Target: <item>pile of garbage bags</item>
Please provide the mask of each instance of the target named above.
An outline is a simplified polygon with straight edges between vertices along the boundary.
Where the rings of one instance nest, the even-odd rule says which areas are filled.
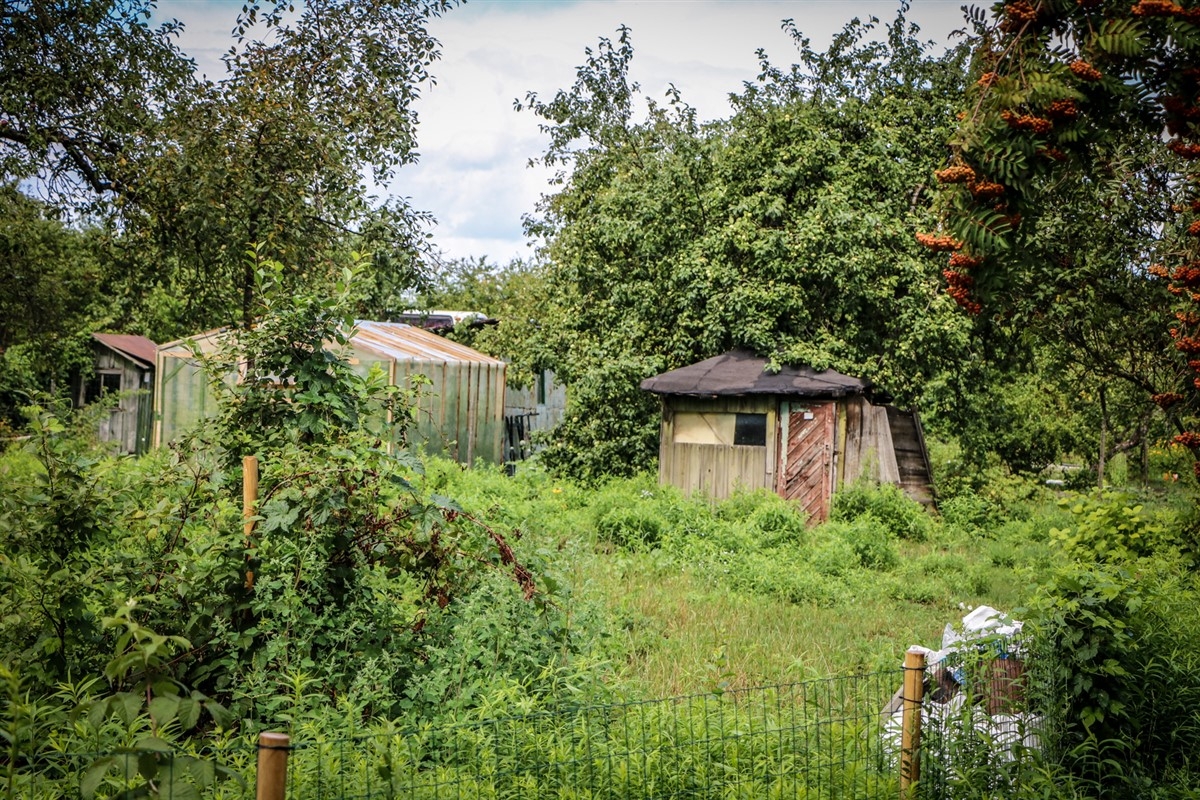
[[[1025,679],[1027,650],[1021,635],[1022,623],[990,607],[982,605],[966,614],[958,626],[947,624],[938,651],[916,645],[909,650],[924,652],[926,665],[924,695],[922,705],[922,739],[944,760],[951,760],[969,749],[977,756],[981,747],[989,763],[1011,762],[1021,751],[1040,750],[1041,717],[1027,709]],[[899,758],[903,727],[903,689],[899,690],[884,710],[883,741],[885,754],[893,761]]]

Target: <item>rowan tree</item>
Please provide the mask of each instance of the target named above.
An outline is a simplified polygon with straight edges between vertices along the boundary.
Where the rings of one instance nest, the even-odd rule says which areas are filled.
[[[951,252],[944,274],[948,292],[969,313],[994,323],[1019,325],[1044,320],[1075,348],[1077,366],[1102,381],[1121,380],[1138,387],[1173,419],[1179,432],[1175,439],[1200,455],[1200,435],[1185,429],[1195,427],[1200,347],[1200,269],[1194,237],[1200,234],[1193,160],[1199,156],[1200,13],[1167,0],[1110,1],[1016,0],[994,4],[991,15],[972,9],[973,84],[951,142],[951,158],[935,175],[944,188],[938,203],[943,229],[917,235],[928,248]]]

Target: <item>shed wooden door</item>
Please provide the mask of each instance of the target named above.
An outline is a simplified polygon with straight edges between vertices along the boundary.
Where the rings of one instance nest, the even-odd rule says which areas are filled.
[[[810,521],[819,522],[828,518],[832,486],[832,454],[835,431],[835,402],[806,404],[790,403],[781,408],[780,429],[782,462],[779,472],[779,494],[786,499],[798,501],[808,514]]]

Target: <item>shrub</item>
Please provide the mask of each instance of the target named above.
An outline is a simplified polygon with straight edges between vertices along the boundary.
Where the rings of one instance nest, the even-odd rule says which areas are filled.
[[[1061,733],[1056,749],[1072,771],[1084,778],[1097,778],[1102,768],[1105,778],[1098,794],[1102,797],[1137,796],[1147,781],[1172,773],[1185,776],[1177,785],[1195,785],[1199,776],[1193,757],[1200,749],[1200,720],[1195,713],[1200,704],[1200,622],[1195,613],[1200,594],[1195,577],[1182,562],[1164,559],[1144,559],[1138,562],[1136,574],[1122,565],[1073,564],[1058,571],[1038,595],[1027,616],[1039,647],[1035,685],[1052,697],[1047,707],[1053,728]]]
[[[893,568],[898,563],[898,557],[891,533],[872,513],[868,512],[849,522],[829,522],[822,529],[826,535],[839,537],[851,546],[857,559],[857,565],[868,569],[885,570]]]
[[[811,565],[819,574],[829,576],[840,576],[860,566],[860,558],[853,545],[840,534],[840,530],[826,525],[822,530],[811,552]]]
[[[851,521],[869,512],[880,523],[896,538],[923,542],[932,528],[932,521],[921,505],[908,498],[899,487],[889,484],[877,486],[864,482],[860,482],[834,495],[830,519],[834,521]]]
[[[1075,518],[1074,525],[1052,529],[1049,536],[1072,558],[1083,563],[1096,561],[1118,563],[1171,551],[1177,553],[1189,544],[1181,534],[1175,520],[1151,513],[1130,495],[1114,492],[1101,492],[1094,495],[1059,501],[1063,508],[1069,507]]]
[[[655,547],[659,544],[663,533],[663,521],[651,508],[636,507],[610,508],[596,521],[597,539],[631,550],[638,551]]]
[[[943,521],[948,525],[955,526],[968,533],[983,533],[991,530],[1002,521],[1004,515],[998,504],[978,494],[968,493],[951,497],[939,503],[939,510]]]
[[[808,532],[803,515],[791,505],[777,498],[778,502],[765,503],[753,511],[748,520],[751,526],[760,533],[762,546],[768,548],[784,546],[802,547],[807,540]]]

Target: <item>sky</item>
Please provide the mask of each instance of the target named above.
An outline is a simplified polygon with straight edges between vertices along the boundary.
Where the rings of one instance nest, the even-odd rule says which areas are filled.
[[[432,34],[441,42],[442,58],[433,67],[436,85],[426,88],[416,107],[419,117],[419,163],[403,168],[384,192],[408,198],[414,208],[431,212],[438,221],[433,231],[435,245],[446,259],[482,257],[499,264],[534,254],[522,230],[522,216],[534,212],[539,197],[553,190],[548,169],[527,166],[546,149],[534,114],[514,111],[514,101],[532,90],[545,99],[574,83],[576,68],[600,37],[614,38],[620,24],[630,27],[635,53],[630,74],[648,96],[659,100],[672,82],[703,119],[718,119],[728,115],[727,95],[758,74],[757,50],[762,47],[774,63],[787,66],[797,59],[793,42],[780,28],[787,17],[821,50],[850,18],[874,16],[890,22],[898,6],[893,0],[470,0],[429,25]],[[211,78],[223,73],[219,55],[226,50],[241,0],[160,0],[159,12],[185,23],[181,46]],[[961,0],[913,0],[908,19],[918,24],[926,38],[945,43],[951,31],[962,26]]]

